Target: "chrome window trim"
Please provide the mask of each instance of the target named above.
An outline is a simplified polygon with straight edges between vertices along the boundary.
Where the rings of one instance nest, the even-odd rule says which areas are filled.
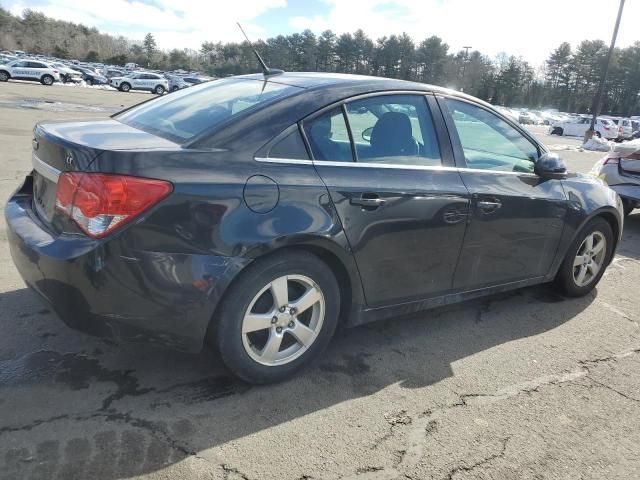
[[[57,183],[60,175],[61,171],[43,161],[34,153],[32,153],[32,164],[34,168],[38,173],[52,182]]]
[[[269,163],[292,164],[296,164],[313,165],[313,160],[296,159],[292,159],[272,157],[268,158],[264,157],[254,157],[255,160],[261,162]]]
[[[260,162],[286,164],[299,164],[325,166],[367,168],[379,168],[409,170],[442,171],[453,172],[485,173],[497,175],[504,174],[540,178],[535,173],[517,172],[509,171],[491,170],[468,168],[443,166],[407,165],[378,163],[362,162],[319,161],[292,159],[255,157],[255,160]]]

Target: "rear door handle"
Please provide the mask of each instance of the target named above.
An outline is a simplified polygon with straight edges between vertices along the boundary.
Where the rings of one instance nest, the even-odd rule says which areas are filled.
[[[496,200],[478,200],[476,204],[478,209],[482,211],[483,213],[487,214],[492,213],[499,209],[502,205],[499,200],[495,199]]]
[[[366,209],[372,210],[384,205],[386,202],[386,200],[381,198],[376,194],[363,194],[359,197],[350,199],[350,204],[361,206]]]

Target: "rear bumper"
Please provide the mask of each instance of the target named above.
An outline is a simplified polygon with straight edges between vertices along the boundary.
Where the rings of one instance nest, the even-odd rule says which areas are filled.
[[[18,192],[8,202],[5,209],[8,237],[12,258],[25,283],[47,301],[62,320],[72,328],[94,335],[122,340],[158,343],[189,351],[199,351],[202,347],[211,318],[222,295],[233,278],[250,261],[243,258],[141,251],[131,247],[120,235],[100,242],[76,235],[52,235],[32,211],[31,195]]]

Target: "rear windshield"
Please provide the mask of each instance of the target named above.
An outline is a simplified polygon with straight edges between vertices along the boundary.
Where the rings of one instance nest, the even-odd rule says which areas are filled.
[[[235,78],[212,81],[173,93],[140,105],[115,116],[118,121],[179,143],[185,143],[202,133],[242,112],[255,110],[269,102],[289,95],[300,88],[281,84],[256,80]]]

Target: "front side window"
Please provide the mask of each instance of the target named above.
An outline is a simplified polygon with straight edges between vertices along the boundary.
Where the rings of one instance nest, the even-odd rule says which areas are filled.
[[[257,80],[229,78],[210,82],[176,92],[142,104],[115,116],[116,120],[134,127],[180,143],[184,143],[222,123],[232,118],[240,112],[254,110],[268,103],[300,91],[299,87]]]
[[[346,104],[349,123],[353,136],[358,162],[435,166],[441,165],[440,153],[432,118],[429,112],[425,98],[420,95],[384,95],[361,99]]]
[[[535,163],[539,155],[537,147],[520,132],[491,112],[480,107],[459,100],[445,99],[446,104],[455,125],[468,168],[477,169],[529,173],[533,173]]]
[[[341,107],[336,107],[304,123],[304,128],[313,156],[315,160],[331,161],[352,162],[353,160],[351,145],[348,130]]]

